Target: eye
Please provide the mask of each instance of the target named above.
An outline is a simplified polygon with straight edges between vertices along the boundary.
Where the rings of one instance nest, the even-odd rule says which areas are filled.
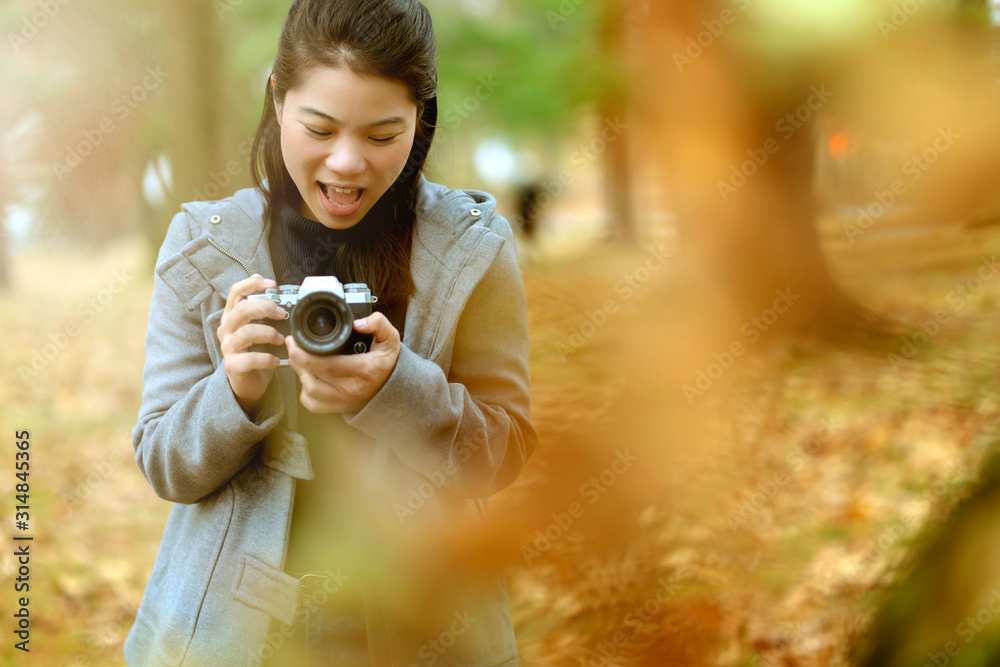
[[[399,134],[390,137],[384,138],[379,138],[371,137],[371,140],[378,144],[386,144],[397,138]]]
[[[314,136],[319,137],[327,137],[332,134],[329,132],[322,132],[308,126],[304,126],[307,131]]]

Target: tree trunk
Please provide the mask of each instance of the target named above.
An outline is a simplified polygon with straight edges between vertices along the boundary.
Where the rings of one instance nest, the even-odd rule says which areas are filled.
[[[690,267],[741,320],[759,315],[779,301],[781,316],[768,329],[793,329],[835,339],[881,340],[887,323],[861,306],[834,282],[821,248],[816,225],[817,207],[814,191],[816,128],[828,96],[819,73],[804,61],[778,71],[733,46],[732,35],[713,36],[707,27],[728,5],[690,1],[682,3],[653,3],[641,47],[650,69],[640,78],[650,104],[643,132],[660,159],[668,163],[676,187],[680,239]],[[714,38],[697,42],[702,33]]]
[[[222,76],[224,51],[219,21],[225,19],[217,14],[213,3],[202,0],[170,0],[163,3],[167,69],[169,76],[167,80],[169,105],[173,139],[167,152],[171,167],[173,187],[162,210],[154,211],[146,227],[150,242],[155,249],[159,247],[170,221],[182,204],[196,199],[199,194],[208,199],[221,199],[233,193],[210,180],[213,170],[218,171],[224,160],[223,114],[238,116],[236,110],[226,108],[231,97]]]
[[[6,290],[11,286],[9,240],[9,236],[4,201],[0,198],[0,291]]]
[[[606,198],[610,219],[610,236],[626,244],[633,244],[638,239],[633,204],[633,174],[629,144],[629,130],[625,128],[620,130],[622,134],[606,141],[604,165]],[[620,123],[628,125],[627,110],[622,106],[610,106],[602,114],[602,123],[598,133],[604,140],[604,133],[611,137],[619,129],[612,129]]]
[[[597,135],[603,143],[606,202],[609,215],[609,236],[625,243],[634,243],[637,237],[633,204],[633,173],[629,145],[630,133],[628,129],[629,89],[624,83],[610,85],[604,93],[600,105],[600,125],[597,129]],[[628,3],[623,3],[619,0],[610,0],[604,4],[600,38],[604,57],[610,60],[621,59],[626,50]]]

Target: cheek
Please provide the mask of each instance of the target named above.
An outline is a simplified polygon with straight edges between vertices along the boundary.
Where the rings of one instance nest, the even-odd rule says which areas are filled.
[[[314,158],[310,153],[309,145],[302,141],[301,135],[293,132],[288,132],[282,131],[281,138],[282,152],[287,167],[290,173],[295,173],[308,167],[310,161]]]
[[[289,171],[294,173],[295,159],[295,148],[293,143],[287,132],[283,129],[280,136],[280,140],[282,155],[285,164]]]
[[[386,151],[382,165],[382,169],[387,172],[392,172],[395,177],[404,169],[412,147],[412,140],[393,147],[393,151]]]

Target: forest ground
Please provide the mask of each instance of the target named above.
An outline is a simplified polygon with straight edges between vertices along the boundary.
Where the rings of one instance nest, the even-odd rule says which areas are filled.
[[[706,453],[645,461],[634,477],[607,490],[594,514],[534,553],[508,564],[512,616],[524,665],[850,665],[879,598],[922,531],[940,519],[973,480],[1000,427],[999,342],[995,334],[1000,279],[975,280],[1000,248],[1000,237],[993,228],[946,228],[928,233],[884,232],[848,242],[838,219],[824,221],[825,246],[837,280],[869,307],[910,326],[897,355],[780,338],[754,347],[692,413],[702,443],[719,443]],[[0,421],[10,433],[3,445],[0,540],[12,545],[14,429],[31,429],[32,638],[30,660],[13,649],[9,631],[0,650],[3,665],[123,665],[121,650],[156,554],[170,505],[156,497],[134,464],[130,436],[141,398],[144,331],[151,287],[149,251],[136,238],[93,250],[51,247],[23,252],[13,262],[14,288],[1,296],[4,383],[0,392]],[[533,256],[525,272],[530,317],[533,418],[542,440],[519,481],[493,499],[497,517],[510,517],[565,475],[576,488],[611,461],[592,467],[583,452],[595,434],[617,426],[629,394],[616,373],[623,331],[644,312],[668,312],[678,291],[672,271],[662,271],[607,325],[574,339],[590,311],[622,295],[615,291],[616,277],[633,273],[649,250],[625,251],[603,244],[571,257]],[[0,559],[3,615],[8,618],[17,563],[6,547]],[[686,406],[680,385],[670,384],[647,398],[674,405],[663,418]],[[920,338],[917,331],[939,311],[944,314],[933,334]],[[532,545],[542,523],[521,528],[522,546]],[[669,349],[672,338],[664,333],[658,343]]]

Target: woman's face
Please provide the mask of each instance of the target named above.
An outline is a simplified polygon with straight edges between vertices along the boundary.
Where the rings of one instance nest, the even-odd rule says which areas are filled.
[[[308,70],[300,87],[288,91],[283,104],[274,103],[281,132],[281,147],[285,165],[301,196],[303,203],[301,214],[331,229],[348,229],[357,224],[392,185],[405,167],[414,140],[417,118],[417,107],[411,99],[407,87],[400,82],[377,77],[361,76],[346,68],[321,67]]]

